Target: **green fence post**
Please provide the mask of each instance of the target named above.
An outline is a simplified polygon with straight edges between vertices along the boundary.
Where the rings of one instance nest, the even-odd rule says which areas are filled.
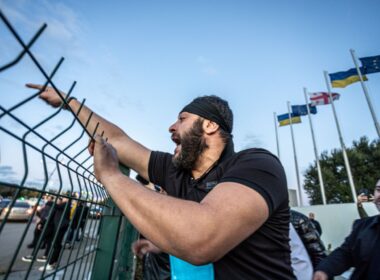
[[[119,234],[122,216],[119,210],[118,210],[111,199],[107,203],[107,207],[104,208],[104,212],[101,219],[99,238],[98,246],[92,271],[91,274],[91,279],[96,280],[111,279],[115,258],[116,246],[118,243]]]
[[[138,233],[132,225],[123,215],[111,199],[109,199],[104,214],[102,217],[102,224],[100,230],[99,242],[91,275],[91,280],[116,279],[133,279],[135,262],[133,253],[131,251],[131,245],[138,237]],[[125,175],[129,176],[129,169],[121,165],[121,170]]]
[[[133,253],[132,254],[131,246],[134,241],[138,239],[139,235],[138,231],[134,228],[132,224],[125,218],[123,218],[121,228],[119,240],[119,244],[117,247],[118,252],[117,253],[118,258],[117,265],[114,266],[113,277],[112,279],[123,279],[130,280],[134,279],[135,274],[136,262],[137,260]]]

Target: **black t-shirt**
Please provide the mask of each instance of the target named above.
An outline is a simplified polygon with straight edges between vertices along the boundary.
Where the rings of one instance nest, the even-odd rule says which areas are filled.
[[[237,182],[255,190],[265,199],[269,209],[269,218],[260,228],[219,260],[213,264],[216,279],[295,279],[291,268],[289,240],[289,211],[286,178],[283,168],[278,159],[267,151],[262,149],[249,149],[235,154],[230,144],[225,150],[218,162],[209,172],[195,181],[189,172],[175,168],[172,162],[172,154],[160,152],[151,152],[148,169],[150,181],[163,187],[169,195],[179,198],[199,202],[220,182]]]

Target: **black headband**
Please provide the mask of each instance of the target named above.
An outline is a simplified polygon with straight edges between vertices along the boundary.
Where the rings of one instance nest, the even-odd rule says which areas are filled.
[[[214,105],[204,100],[201,100],[198,99],[194,100],[183,108],[181,112],[185,112],[192,113],[204,118],[212,121],[216,123],[224,130],[229,133],[233,132],[232,131],[232,127],[228,124]]]

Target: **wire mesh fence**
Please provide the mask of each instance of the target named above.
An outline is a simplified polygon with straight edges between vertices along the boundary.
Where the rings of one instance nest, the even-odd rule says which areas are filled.
[[[32,48],[46,29],[47,25],[43,24],[28,42],[24,41],[1,10],[0,15],[2,27],[1,36],[8,32],[7,43],[14,44],[14,52],[1,57],[0,64],[0,89],[2,97],[0,104],[0,279],[43,279],[47,278],[72,279],[94,278],[92,273],[103,225],[104,213],[121,216],[114,205],[109,202],[109,197],[105,189],[95,178],[91,157],[87,151],[88,141],[97,133],[101,134],[97,125],[91,132],[87,126],[91,119],[92,113],[84,124],[77,119],[86,100],[83,100],[78,111],[74,112],[66,104],[75,88],[76,82],[72,83],[65,98],[60,94],[62,105],[57,109],[50,108],[37,99],[41,91],[25,91],[21,81],[35,77],[36,73],[44,79],[44,87],[49,85],[59,92],[53,80],[62,66],[64,59],[60,58],[51,71],[47,72],[40,61],[45,60],[32,53]],[[29,77],[22,69],[25,63],[29,69],[33,69],[33,76]]]

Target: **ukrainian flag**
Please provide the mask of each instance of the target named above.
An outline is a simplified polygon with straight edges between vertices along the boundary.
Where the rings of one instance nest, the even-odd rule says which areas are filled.
[[[346,86],[361,80],[360,79],[356,68],[352,68],[347,71],[338,72],[330,74],[329,74],[331,82],[333,88],[343,88],[346,87]],[[366,81],[368,80],[366,76],[364,74],[363,76],[363,80]]]
[[[279,126],[283,126],[291,124],[290,123],[289,114],[287,113],[285,114],[284,114],[277,116],[278,122],[279,122]],[[292,124],[301,123],[301,117],[299,116],[295,116],[294,114],[290,114],[291,116],[291,118]]]

